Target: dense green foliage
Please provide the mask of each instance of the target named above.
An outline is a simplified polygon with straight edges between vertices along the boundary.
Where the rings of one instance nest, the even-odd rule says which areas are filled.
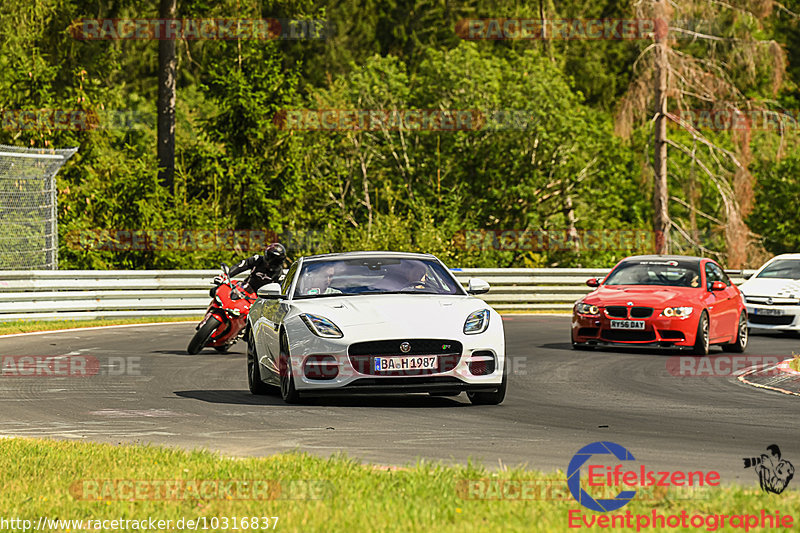
[[[627,140],[614,135],[614,115],[635,74],[634,61],[649,43],[643,40],[463,40],[455,30],[460,19],[500,17],[555,18],[633,18],[632,2],[570,0],[566,2],[442,2],[345,0],[341,1],[185,0],[177,3],[181,17],[325,19],[333,29],[324,40],[179,40],[176,177],[173,191],[158,184],[155,143],[158,43],[152,40],[80,40],[71,35],[77,20],[85,18],[157,18],[157,3],[138,0],[6,0],[0,4],[0,110],[66,109],[117,117],[117,121],[86,130],[7,125],[0,128],[0,144],[41,147],[80,147],[58,176],[60,268],[207,268],[255,251],[223,245],[187,250],[114,249],[75,236],[103,230],[268,230],[288,243],[291,255],[362,248],[428,251],[457,266],[604,266],[632,252],[653,250],[649,245],[619,243],[615,230],[649,230],[652,218],[652,128],[645,120]],[[733,186],[748,205],[746,222],[768,252],[797,251],[800,229],[797,132],[762,131],[749,136],[746,163],[755,180],[753,188]],[[785,9],[762,13],[759,18],[735,12],[725,24],[756,39],[773,39],[782,45],[790,65],[784,77],[776,82],[758,56],[745,71],[728,73],[748,98],[790,108],[796,104],[800,31],[792,13],[800,2],[788,2]],[[496,122],[466,131],[375,128],[368,131],[308,131],[286,128],[285,112],[304,109],[387,110],[471,110]],[[726,241],[718,224],[726,211],[714,188],[683,154],[672,150],[670,164],[674,214],[682,220],[702,211],[692,223],[695,236],[724,259]],[[561,233],[572,228],[580,234],[596,230],[613,239],[598,249],[574,249],[556,245],[519,249],[482,233],[482,246],[469,246],[467,235],[503,230]],[[681,52],[712,61],[738,50],[686,40],[674,44]],[[743,144],[734,132],[706,132],[719,146],[741,153]],[[671,131],[679,140],[692,141],[684,132]]]

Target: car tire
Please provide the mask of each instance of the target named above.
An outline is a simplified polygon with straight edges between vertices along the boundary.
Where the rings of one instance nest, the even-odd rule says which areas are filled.
[[[739,320],[736,337],[733,343],[723,345],[723,350],[736,353],[743,353],[746,349],[749,338],[749,333],[746,313],[742,310]]]
[[[693,354],[703,356],[708,355],[710,346],[709,333],[709,329],[710,321],[707,313],[704,309],[701,313],[700,318],[698,322],[698,326],[695,343],[693,349]]]
[[[252,337],[252,331],[247,336],[247,361],[248,383],[250,392],[255,395],[263,395],[271,393],[275,391],[274,387],[262,381],[258,367],[257,359],[254,340]]]
[[[507,362],[505,362],[501,384],[497,390],[492,392],[467,392],[468,398],[473,405],[497,405],[503,402],[506,393],[508,380]]]
[[[289,354],[288,340],[284,332],[282,333],[280,340],[279,372],[280,376],[280,389],[283,400],[288,404],[296,404],[300,402],[300,395],[295,388],[290,353]]]
[[[200,352],[205,347],[215,330],[220,326],[221,322],[211,315],[204,324],[198,329],[187,347],[187,351],[190,355],[194,355]]]

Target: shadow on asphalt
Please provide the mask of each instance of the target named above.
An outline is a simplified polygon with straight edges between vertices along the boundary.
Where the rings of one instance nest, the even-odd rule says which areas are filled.
[[[405,395],[308,397],[303,399],[300,405],[315,406],[354,407],[397,408],[442,408],[465,407],[470,405],[465,394],[458,397],[433,397],[426,394],[407,394]],[[273,395],[254,395],[246,390],[190,390],[188,391],[175,391],[174,394],[180,397],[198,400],[211,403],[247,405],[265,405],[288,406],[277,393]]]
[[[215,356],[219,358],[222,358],[230,356],[242,356],[246,355],[244,351],[239,351],[236,346],[229,351],[224,353],[218,352],[212,348],[205,348],[199,353],[191,356],[185,349],[181,350],[152,350],[146,353],[154,354],[175,355],[179,356],[194,357]]]
[[[597,347],[589,349],[579,350],[574,350],[570,343],[550,343],[546,344],[542,344],[541,347],[556,350],[562,350],[579,354],[604,353],[634,354],[663,356],[686,355],[691,355],[690,351],[677,349],[651,348],[606,347]],[[712,345],[711,354],[715,353],[715,347]]]

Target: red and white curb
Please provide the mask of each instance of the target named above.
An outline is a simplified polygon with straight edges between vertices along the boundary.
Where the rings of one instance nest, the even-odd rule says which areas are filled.
[[[737,377],[738,381],[755,387],[769,390],[789,395],[800,396],[800,391],[793,391],[772,385],[754,382],[747,378],[764,371],[776,369],[785,374],[785,378],[793,379],[795,381],[800,380],[800,372],[794,370],[788,365],[794,360],[793,359],[787,359],[773,366],[769,366],[761,368],[755,367],[747,370]]]

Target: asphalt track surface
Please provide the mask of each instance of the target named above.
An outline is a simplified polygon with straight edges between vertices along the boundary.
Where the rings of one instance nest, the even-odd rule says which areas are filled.
[[[574,351],[569,347],[569,317],[513,315],[505,318],[507,352],[514,360],[506,401],[500,406],[471,406],[464,394],[452,399],[423,395],[314,399],[301,406],[286,406],[278,396],[252,396],[247,389],[244,344],[223,355],[208,349],[193,357],[184,352],[195,325],[186,323],[61,332],[0,338],[0,356],[82,355],[99,361],[99,372],[90,377],[0,377],[0,435],[40,437],[114,443],[148,443],[215,450],[228,455],[258,456],[299,449],[324,456],[342,451],[365,462],[399,465],[413,463],[419,458],[465,464],[470,457],[494,469],[501,464],[549,471],[566,468],[571,457],[584,445],[605,439],[622,445],[651,470],[718,470],[727,482],[755,483],[754,473],[743,469],[742,457],[759,456],[769,444],[778,443],[785,458],[800,467],[800,398],[753,388],[728,377],[678,377],[666,370],[672,353],[622,350]],[[800,352],[800,339],[776,335],[752,335],[747,354],[787,356]]]

